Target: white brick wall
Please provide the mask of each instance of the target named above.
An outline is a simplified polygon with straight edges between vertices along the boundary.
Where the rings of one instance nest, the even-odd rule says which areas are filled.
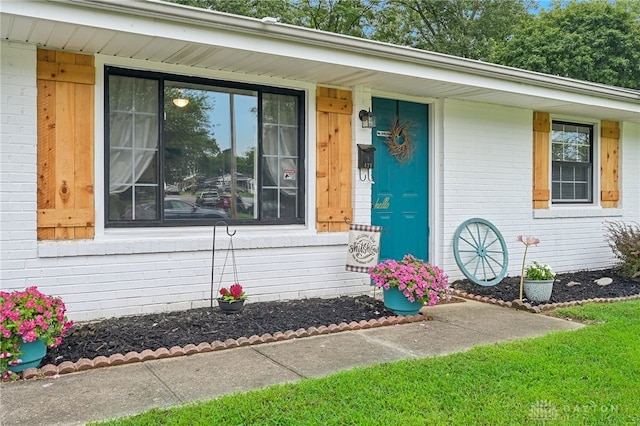
[[[3,289],[10,288],[11,284],[9,278],[13,274],[20,282],[30,275],[24,271],[27,260],[37,257],[36,229],[36,181],[37,158],[36,145],[36,52],[35,47],[25,44],[2,42],[0,60],[0,224],[0,275]]]
[[[194,243],[190,251],[131,253],[130,248],[138,245],[133,237],[122,244],[120,253],[92,255],[96,246],[107,244],[117,248],[112,242],[93,241],[63,242],[48,241],[39,243],[40,247],[57,246],[57,256],[47,257],[42,256],[22,262],[3,262],[3,287],[14,288],[37,285],[44,291],[63,297],[73,320],[83,320],[120,315],[208,306],[211,286],[211,236]],[[277,236],[262,239],[271,247],[252,248],[252,231],[238,226],[234,241],[237,275],[252,301],[317,297],[329,297],[347,294],[360,294],[369,291],[369,280],[366,275],[346,272],[345,267],[347,233],[316,237],[305,231],[290,231],[297,242],[293,247],[282,247]],[[234,282],[234,276],[231,255],[227,259],[228,238],[217,236],[214,275],[213,280],[214,298],[219,286],[228,286]],[[139,244],[146,245],[141,238]],[[157,243],[164,245],[160,238]]]
[[[443,199],[438,202],[444,219],[439,227],[443,240],[439,261],[453,279],[462,277],[453,255],[453,238],[456,228],[468,218],[480,217],[491,221],[502,234],[507,244],[509,255],[508,275],[519,275],[525,246],[515,240],[519,234],[537,236],[541,241],[540,245],[529,249],[527,256],[527,264],[535,259],[550,264],[557,273],[581,269],[599,269],[613,266],[613,255],[605,240],[603,222],[608,221],[640,222],[640,148],[639,125],[626,123],[623,133],[620,175],[622,199],[620,209],[603,209],[597,206],[559,208],[555,206],[542,212],[532,210],[532,111],[478,103],[447,100],[444,107],[443,146],[444,165],[442,171]]]
[[[620,169],[621,203],[625,216],[628,220],[640,222],[640,124],[628,123],[624,123],[621,134],[624,142],[621,147],[620,152],[621,160]]]
[[[358,160],[358,149],[357,144],[370,145],[371,141],[372,130],[367,128],[362,128],[362,124],[358,115],[361,109],[369,110],[371,105],[371,92],[369,88],[358,86],[353,89],[353,126],[352,137],[353,141],[352,152],[353,185],[352,198],[354,205],[354,214],[353,223],[362,224],[371,224],[371,195],[373,182],[368,179],[369,174],[365,171],[362,171],[357,168]]]
[[[483,218],[494,224],[508,243],[515,239],[516,233],[527,233],[528,226],[518,225],[527,221],[531,214],[531,112],[524,110],[466,102],[446,101],[444,109],[443,150],[444,165],[442,173],[443,187],[441,204],[444,214],[442,226],[443,242],[442,265],[452,278],[461,276],[453,255],[453,236],[456,229],[462,222],[475,217]]]

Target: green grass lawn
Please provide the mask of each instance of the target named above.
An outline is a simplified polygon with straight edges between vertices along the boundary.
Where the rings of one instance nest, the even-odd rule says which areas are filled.
[[[100,424],[111,425],[399,425],[640,425],[640,301],[606,304],[593,304],[555,311],[557,316],[570,317],[591,322],[590,326],[574,331],[553,333],[544,337],[475,348],[467,352],[441,357],[402,361],[355,369],[319,379],[309,379],[294,383],[274,386],[261,390],[225,396],[215,400],[168,409],[155,409],[137,416]]]

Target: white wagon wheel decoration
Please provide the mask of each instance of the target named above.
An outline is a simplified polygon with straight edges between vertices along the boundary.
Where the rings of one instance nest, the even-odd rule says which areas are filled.
[[[454,235],[454,254],[456,262],[461,271],[468,279],[476,284],[484,286],[492,286],[498,284],[506,275],[508,264],[508,254],[506,244],[502,236],[495,226],[485,219],[473,218],[462,223],[457,229]]]

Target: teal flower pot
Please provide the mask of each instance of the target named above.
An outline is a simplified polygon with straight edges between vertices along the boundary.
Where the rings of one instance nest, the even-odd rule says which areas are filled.
[[[21,363],[15,366],[8,366],[9,370],[15,373],[22,371],[29,368],[37,368],[46,354],[47,349],[45,340],[38,339],[33,342],[23,342],[20,346],[20,350],[24,353],[19,357],[22,361]]]
[[[421,309],[423,304],[420,301],[410,302],[402,292],[397,287],[393,287],[388,290],[383,289],[384,303],[385,307],[393,311],[395,314],[404,316],[417,314]]]

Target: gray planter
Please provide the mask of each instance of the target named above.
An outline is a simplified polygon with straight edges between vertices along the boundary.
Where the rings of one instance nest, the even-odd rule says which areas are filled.
[[[524,278],[524,292],[528,300],[535,302],[544,302],[548,301],[551,297],[553,287],[554,279],[548,280],[531,280]]]

